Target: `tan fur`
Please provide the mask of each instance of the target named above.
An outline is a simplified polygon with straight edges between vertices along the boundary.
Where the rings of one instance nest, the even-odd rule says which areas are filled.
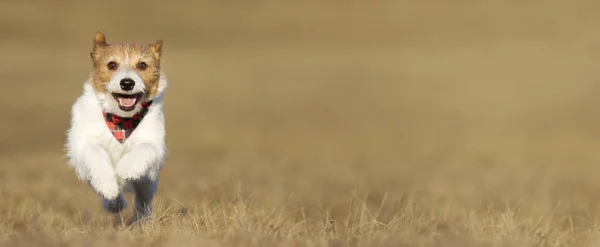
[[[107,44],[104,34],[98,32],[94,39],[94,46],[91,55],[94,68],[91,76],[94,89],[100,92],[107,93],[106,85],[110,80],[113,74],[116,70],[110,70],[108,65],[111,61],[117,63],[117,70],[125,66],[136,70],[142,78],[147,89],[144,96],[146,99],[154,96],[158,93],[160,72],[160,62],[162,47],[162,41],[158,41],[154,44],[143,44],[126,42],[111,44]],[[138,69],[137,66],[140,62],[144,62],[148,65],[145,70]]]

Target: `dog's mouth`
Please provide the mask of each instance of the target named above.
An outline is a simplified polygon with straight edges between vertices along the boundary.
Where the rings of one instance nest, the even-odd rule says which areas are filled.
[[[136,105],[139,101],[143,94],[142,93],[130,94],[112,93],[113,97],[114,97],[118,104],[120,109],[124,111],[130,111],[134,109]]]

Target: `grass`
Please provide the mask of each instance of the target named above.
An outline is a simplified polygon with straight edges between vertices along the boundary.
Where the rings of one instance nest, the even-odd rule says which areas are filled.
[[[469,209],[453,206],[451,201],[436,200],[432,198],[417,200],[411,196],[386,215],[382,211],[387,202],[383,200],[378,208],[370,208],[364,199],[355,196],[344,218],[334,218],[323,208],[320,217],[306,217],[305,208],[290,208],[286,207],[270,208],[257,206],[251,201],[239,197],[229,201],[204,199],[192,209],[173,200],[158,200],[154,219],[134,227],[121,224],[123,216],[108,217],[96,216],[85,219],[81,211],[68,216],[55,211],[32,205],[19,205],[20,211],[3,215],[2,228],[4,239],[11,239],[10,246],[35,246],[40,243],[46,246],[78,246],[85,245],[102,246],[109,245],[124,246],[130,244],[141,246],[312,246],[547,246],[596,246],[598,239],[598,226],[594,219],[589,219],[589,228],[575,228],[573,216],[561,216],[554,211],[539,217],[523,214],[519,208],[509,206],[499,209],[484,206],[478,209]]]
[[[348,207],[347,217],[335,219],[323,208],[320,217],[306,217],[305,208],[290,208],[286,207],[270,208],[255,206],[253,202],[239,197],[230,201],[205,199],[193,208],[187,208],[178,202],[163,199],[157,202],[157,210],[154,219],[134,227],[121,224],[125,216],[82,218],[81,211],[70,217],[54,211],[20,204],[21,212],[4,215],[2,228],[4,237],[12,240],[12,244],[31,245],[42,243],[46,246],[115,245],[134,244],[138,246],[195,246],[199,245],[226,246],[377,246],[450,246],[561,246],[571,244],[579,246],[595,246],[598,235],[597,223],[590,219],[590,228],[575,228],[572,216],[565,217],[552,212],[542,216],[522,215],[520,209],[508,206],[502,209],[494,209],[485,206],[478,209],[469,209],[453,206],[451,202],[429,198],[420,200],[407,196],[406,202],[394,206],[395,210],[383,216],[382,210],[387,204],[383,200],[378,208],[370,208],[363,198],[356,196]]]
[[[0,1],[0,79],[0,117],[0,246],[485,246],[598,246],[599,238],[600,201],[598,111],[597,83],[599,7],[598,2],[547,0],[543,5],[529,1],[463,1],[451,4],[441,1],[334,1],[310,2],[288,1],[199,1],[195,2],[105,1],[94,3],[66,0],[58,1]],[[98,29],[106,33],[108,42],[131,40],[146,42],[164,39],[163,66],[170,81],[165,108],[169,156],[160,179],[154,219],[134,229],[121,224],[131,213],[131,207],[120,216],[104,213],[97,198],[84,183],[78,181],[64,158],[63,144],[69,121],[69,108],[81,91],[81,84],[88,74],[91,40]]]
[[[296,201],[292,194],[280,203],[268,198],[273,194],[245,191],[243,183],[238,183],[230,190],[219,188],[182,193],[184,202],[176,199],[178,191],[168,192],[168,187],[161,190],[155,204],[156,210],[152,220],[135,226],[127,226],[122,223],[131,215],[130,208],[121,215],[109,215],[103,212],[95,195],[71,177],[68,169],[61,167],[26,184],[16,180],[38,163],[39,157],[28,158],[20,157],[20,164],[24,164],[14,178],[2,179],[0,218],[1,241],[8,246],[128,246],[264,246],[595,246],[598,242],[599,227],[591,201],[559,200],[549,202],[535,196],[520,201],[479,195],[473,198],[414,190],[401,193],[363,194],[350,190],[344,200],[335,203],[329,198],[316,203],[300,198]],[[59,158],[52,154],[45,154],[45,160]],[[13,159],[3,161],[15,163]]]

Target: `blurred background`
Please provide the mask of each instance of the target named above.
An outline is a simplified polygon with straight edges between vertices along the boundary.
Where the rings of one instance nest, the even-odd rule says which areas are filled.
[[[532,212],[553,211],[560,202],[559,212],[596,216],[600,207],[600,121],[599,100],[600,2],[588,0],[461,1],[346,0],[296,1],[252,0],[147,1],[1,0],[0,5],[0,125],[0,205],[21,205],[25,200],[64,213],[96,198],[86,185],[78,181],[64,158],[65,133],[69,126],[70,110],[91,70],[90,53],[95,32],[103,31],[108,42],[135,41],[149,43],[160,39],[164,41],[163,67],[170,83],[166,95],[167,146],[171,150],[160,176],[159,197],[177,201],[190,208],[207,198],[232,198],[238,195],[252,196],[256,203],[267,206],[287,204],[326,209],[335,215],[347,212],[348,202],[355,195],[369,195],[368,201],[377,206],[384,197],[399,202],[407,195],[447,198],[467,208],[487,204],[517,203]],[[101,211],[99,204],[89,210]]]

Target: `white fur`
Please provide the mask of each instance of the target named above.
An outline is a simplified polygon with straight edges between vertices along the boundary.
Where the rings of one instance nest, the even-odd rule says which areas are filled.
[[[153,100],[148,112],[141,122],[129,137],[122,143],[118,142],[107,127],[102,114],[102,110],[116,114],[123,117],[129,117],[140,111],[140,103],[132,112],[126,112],[119,109],[115,99],[111,95],[98,92],[93,88],[89,79],[84,84],[83,94],[76,101],[72,107],[71,127],[67,133],[66,153],[70,164],[74,169],[79,179],[88,182],[98,194],[109,200],[116,200],[122,191],[131,187],[131,182],[141,179],[149,179],[155,183],[167,151],[165,144],[165,130],[163,110],[163,95],[167,85],[166,77],[161,72],[160,84],[157,96]],[[121,79],[127,77],[131,78],[137,83],[133,91],[144,91],[142,80],[134,71],[121,70],[115,73],[107,87],[110,92],[119,92],[120,88],[116,86]],[[145,189],[155,190],[155,185]],[[149,191],[152,195],[155,191]]]

